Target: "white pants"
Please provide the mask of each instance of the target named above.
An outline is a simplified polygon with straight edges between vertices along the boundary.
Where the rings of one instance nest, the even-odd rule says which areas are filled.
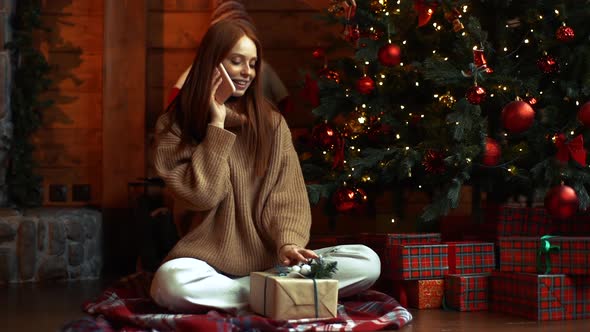
[[[204,261],[192,258],[179,258],[168,261],[157,270],[151,285],[150,295],[157,304],[174,312],[183,313],[195,312],[204,308],[216,308],[231,312],[235,312],[247,309],[250,289],[250,277],[246,276],[233,279],[218,272]],[[379,257],[373,250],[366,246],[353,244],[354,245],[343,245],[315,250],[317,254],[322,255],[326,262],[336,261],[338,270],[333,277],[339,281],[339,296],[344,297],[356,294],[371,287],[379,277],[381,268]]]

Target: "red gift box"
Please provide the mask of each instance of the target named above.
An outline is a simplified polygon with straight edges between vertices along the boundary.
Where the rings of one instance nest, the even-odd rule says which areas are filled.
[[[411,244],[434,243],[441,243],[441,233],[361,233],[359,236],[359,242],[373,248],[381,248],[397,244],[403,245],[404,244]]]
[[[531,237],[501,237],[499,241],[500,259],[500,270],[509,272],[550,273],[560,273],[578,275],[590,275],[590,237],[569,237],[556,236],[547,239],[547,245],[552,246],[558,246],[560,249],[552,249],[547,252],[538,252],[542,244],[541,238]]]
[[[382,269],[386,277],[395,280],[435,279],[444,277],[448,272],[448,246],[445,244],[414,244],[410,245],[392,245],[385,250],[384,269]]]
[[[487,213],[485,223],[478,229],[482,239],[493,241],[502,236],[540,236],[552,233],[553,229],[553,225],[551,219],[544,208],[538,207],[533,207],[529,208],[520,206],[503,205],[486,209]]]
[[[482,274],[474,274],[466,275],[450,274],[445,277],[445,300],[448,307],[461,311],[481,311],[488,310],[488,285],[489,273],[484,273]]]
[[[422,309],[433,309],[442,307],[444,291],[444,279],[433,279],[431,280],[405,280],[400,282],[396,282],[393,288],[393,296],[397,299],[401,306]]]
[[[490,306],[490,310],[495,311],[508,313],[536,320],[560,320],[573,319],[575,289],[571,277],[561,274],[542,275],[523,273],[512,273],[493,271],[490,277],[490,290],[489,294]]]
[[[495,269],[495,261],[494,244],[490,242],[445,242],[448,246],[448,254],[449,274],[464,274],[487,273]]]

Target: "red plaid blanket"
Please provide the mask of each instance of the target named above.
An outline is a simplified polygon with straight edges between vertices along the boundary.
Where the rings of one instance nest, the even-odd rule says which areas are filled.
[[[327,319],[308,319],[281,321],[273,320],[248,312],[235,316],[219,311],[212,310],[198,314],[174,314],[158,306],[150,299],[148,291],[151,276],[144,274],[136,274],[125,278],[105,291],[98,299],[84,304],[84,310],[94,317],[74,321],[67,324],[61,330],[65,332],[76,331],[214,331],[222,332],[229,331],[372,331],[384,329],[399,329],[412,320],[412,315],[393,298],[380,292],[369,290],[359,295],[342,300],[338,306],[338,317]]]

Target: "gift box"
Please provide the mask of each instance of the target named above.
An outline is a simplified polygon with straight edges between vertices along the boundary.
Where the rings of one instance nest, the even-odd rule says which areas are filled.
[[[490,277],[490,290],[489,294],[490,310],[512,314],[536,320],[560,320],[573,319],[575,310],[573,299],[575,295],[573,279],[563,274],[553,274],[543,275],[524,273],[513,273],[493,271]]]
[[[448,256],[449,274],[464,274],[487,273],[495,269],[495,259],[494,244],[490,242],[447,242],[448,248]]]
[[[431,280],[405,280],[394,284],[392,296],[397,299],[401,306],[406,307],[410,307],[420,309],[433,309],[442,307],[444,291],[444,279],[433,279]]]
[[[554,237],[541,238],[531,237],[501,237],[499,240],[500,262],[500,270],[510,272],[547,273],[581,275],[590,275],[590,237],[570,237],[556,236]]]
[[[412,244],[435,243],[441,243],[441,233],[361,233],[359,236],[359,242],[373,248],[380,248],[390,246],[396,244],[404,245],[405,244]]]
[[[411,245],[391,245],[385,250],[384,265],[383,271],[388,279],[398,280],[434,279],[443,278],[448,272],[448,246],[445,244],[413,244]]]
[[[486,215],[484,224],[478,229],[482,239],[494,241],[499,237],[510,236],[541,236],[545,234],[549,234],[554,231],[551,218],[543,207],[529,207],[506,205],[502,205],[495,207],[486,209]]]
[[[488,310],[488,285],[489,273],[483,273],[479,274],[470,274],[466,275],[450,274],[445,277],[445,300],[448,307],[461,311],[481,311]]]
[[[279,320],[310,318],[332,318],[337,316],[338,285],[338,281],[333,279],[312,279],[281,276],[272,273],[262,272],[254,272],[250,274],[250,306],[253,311],[257,313],[272,319]]]

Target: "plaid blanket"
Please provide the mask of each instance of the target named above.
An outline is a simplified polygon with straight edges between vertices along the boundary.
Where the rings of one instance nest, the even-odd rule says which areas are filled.
[[[169,312],[155,304],[148,295],[151,276],[145,273],[139,273],[124,278],[103,292],[97,300],[88,302],[83,305],[84,311],[92,316],[67,323],[61,328],[63,332],[78,331],[214,331],[220,332],[231,331],[295,331],[374,331],[384,329],[399,329],[412,320],[412,315],[393,298],[381,292],[370,290],[349,298],[341,300],[338,306],[338,317],[326,319],[308,319],[281,321],[268,319],[250,312],[246,312],[233,316],[224,312],[212,310],[197,314],[177,314]]]

